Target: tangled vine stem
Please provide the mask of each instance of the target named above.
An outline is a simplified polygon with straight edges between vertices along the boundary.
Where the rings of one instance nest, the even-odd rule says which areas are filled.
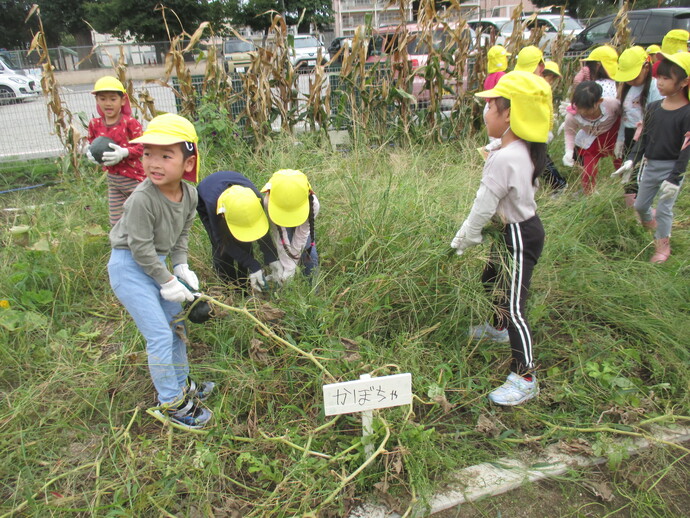
[[[207,295],[201,294],[194,303],[190,307],[183,318],[186,318],[193,306],[203,300],[218,306],[226,310],[244,315],[252,321],[262,331],[264,335],[271,338],[280,344],[294,351],[300,355],[308,359],[319,368],[322,373],[329,381],[334,382],[337,380],[314,355],[301,349],[282,338],[275,333],[265,324],[258,319],[248,310],[244,308],[239,308],[227,305]]]

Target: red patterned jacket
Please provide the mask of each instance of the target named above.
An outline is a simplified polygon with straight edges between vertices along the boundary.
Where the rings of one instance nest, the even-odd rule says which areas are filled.
[[[129,144],[129,141],[142,135],[143,131],[141,125],[137,120],[130,116],[131,112],[127,98],[127,103],[123,107],[120,120],[114,125],[106,125],[101,109],[97,108],[101,116],[91,119],[88,129],[88,139],[89,143],[99,136],[105,136],[111,138],[120,146],[129,149],[129,156],[116,165],[108,167],[104,165],[104,169],[110,173],[125,176],[142,182],[146,178],[140,158],[143,154],[143,145],[139,144]]]

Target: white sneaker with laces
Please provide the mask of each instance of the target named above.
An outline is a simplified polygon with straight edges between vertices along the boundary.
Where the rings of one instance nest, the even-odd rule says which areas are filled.
[[[510,340],[507,328],[502,330],[496,329],[487,322],[477,326],[471,326],[469,330],[469,336],[474,340],[486,340],[501,343],[509,343]]]
[[[518,405],[537,396],[539,392],[536,376],[532,375],[532,381],[527,381],[521,376],[514,373],[510,373],[507,378],[506,382],[501,386],[489,393],[488,398],[495,404],[505,406],[513,406]]]

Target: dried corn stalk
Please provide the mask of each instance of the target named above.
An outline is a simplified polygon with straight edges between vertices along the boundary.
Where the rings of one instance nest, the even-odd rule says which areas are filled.
[[[629,47],[631,34],[629,27],[629,20],[628,18],[629,4],[627,0],[618,12],[614,20],[614,24],[616,31],[611,41],[611,45],[615,47],[619,53]]]
[[[43,92],[47,99],[48,118],[53,120],[55,132],[67,151],[67,156],[74,175],[80,177],[79,165],[80,159],[80,144],[82,136],[71,112],[62,102],[60,95],[59,86],[50,57],[43,26],[39,6],[34,3],[27,16],[27,21],[34,15],[38,18],[39,30],[33,37],[28,53],[35,52],[39,55],[39,63],[43,70],[41,81]],[[64,167],[60,171],[62,175],[67,172]]]

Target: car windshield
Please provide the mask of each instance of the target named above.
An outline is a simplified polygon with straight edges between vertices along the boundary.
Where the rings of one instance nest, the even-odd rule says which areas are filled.
[[[7,66],[11,69],[16,69],[14,70],[20,69],[20,68],[10,55],[6,54],[4,54],[1,56]]]
[[[568,17],[564,17],[564,22],[563,24],[564,30],[574,31],[576,30],[580,30],[583,28],[579,22],[573,18]],[[559,17],[558,19],[551,20],[552,24],[558,29],[560,26],[561,21]]]
[[[252,43],[239,40],[234,41],[227,41],[225,44],[225,53],[229,54],[232,53],[237,53],[254,51],[255,47]]]
[[[313,37],[309,37],[305,38],[294,38],[294,48],[303,48],[316,47],[320,46],[320,41]]]
[[[501,26],[500,31],[501,33],[506,34],[512,34],[514,25],[514,21],[510,21]]]

